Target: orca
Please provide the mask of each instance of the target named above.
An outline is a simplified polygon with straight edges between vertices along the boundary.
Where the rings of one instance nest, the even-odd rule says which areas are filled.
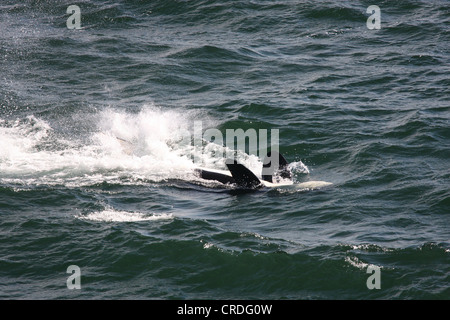
[[[310,181],[294,184],[292,171],[289,168],[289,164],[281,154],[269,151],[263,162],[263,167],[260,179],[250,170],[243,165],[231,159],[227,160],[226,165],[229,171],[201,168],[195,169],[195,173],[201,178],[207,180],[214,180],[229,185],[236,186],[240,189],[251,190],[257,190],[269,188],[275,188],[282,187],[293,188],[293,190],[311,190],[331,185],[332,183],[324,181]],[[271,161],[278,155],[278,168],[276,169],[271,165]]]
[[[288,163],[284,157],[279,153],[271,152],[269,151],[264,159],[261,180],[249,169],[235,160],[227,159],[226,164],[228,171],[202,168],[196,168],[195,171],[196,175],[201,178],[207,180],[214,180],[224,184],[236,185],[240,188],[247,189],[260,189],[266,187],[271,187],[283,185],[292,185],[292,173],[288,167]],[[276,171],[271,165],[272,156],[278,156],[278,168]]]
[[[256,176],[253,172],[242,164],[233,159],[227,159],[226,164],[228,171],[208,168],[203,168],[199,167],[194,169],[195,176],[205,180],[211,180],[216,181],[225,185],[235,186],[240,189],[253,190],[258,190],[266,188],[271,188],[289,186],[294,186],[295,189],[314,189],[330,185],[333,183],[322,181],[310,181],[294,184],[293,179],[293,174],[289,168],[289,164],[281,153],[273,151],[269,151],[263,161],[263,166],[261,174],[261,179]],[[116,137],[124,152],[129,155],[133,154],[134,147],[132,143],[122,138]],[[272,160],[278,159],[272,167]]]

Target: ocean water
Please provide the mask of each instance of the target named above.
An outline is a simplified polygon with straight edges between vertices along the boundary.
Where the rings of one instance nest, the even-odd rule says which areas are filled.
[[[0,1],[0,299],[450,299],[450,98],[450,6],[448,1],[266,1],[160,0]],[[315,190],[292,187],[243,193],[194,176],[195,158],[209,168],[224,169],[224,162],[213,153],[230,147],[206,140],[200,150],[182,142],[184,133],[192,131],[196,121],[205,129],[279,130],[279,148],[291,165],[296,183],[321,179],[333,185]],[[238,159],[257,174],[262,166],[261,157],[238,152]],[[380,28],[369,28],[367,7],[378,5]],[[78,5],[80,21],[77,26],[76,12],[66,10],[71,5]],[[78,266],[78,275],[69,269]],[[132,142],[123,144],[116,137]]]

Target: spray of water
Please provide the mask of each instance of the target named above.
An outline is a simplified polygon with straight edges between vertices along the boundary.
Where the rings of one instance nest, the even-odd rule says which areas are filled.
[[[52,127],[51,123],[34,116],[29,116],[23,119],[11,120],[0,119],[0,183],[27,185],[68,185],[72,186],[87,185],[103,182],[133,183],[137,181],[146,181],[157,182],[169,179],[195,180],[194,169],[198,163],[193,162],[194,157],[200,158],[202,164],[206,167],[226,170],[225,159],[215,156],[218,152],[224,154],[226,147],[205,140],[201,149],[197,148],[191,143],[187,133],[192,133],[192,124],[202,118],[204,128],[216,126],[218,122],[198,112],[181,110],[165,110],[151,105],[143,107],[139,112],[135,113],[107,109],[95,114],[94,130],[90,131],[87,139],[61,137]],[[249,155],[239,151],[237,155],[238,160],[256,173],[262,172],[262,160],[254,155]],[[290,164],[294,170],[300,170],[307,173],[307,168],[300,162]]]

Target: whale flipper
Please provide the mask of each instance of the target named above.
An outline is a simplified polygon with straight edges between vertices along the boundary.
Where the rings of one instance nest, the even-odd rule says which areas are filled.
[[[263,187],[263,185],[260,180],[256,176],[256,175],[243,165],[229,159],[226,164],[230,172],[236,183],[239,187],[251,189],[257,189]]]
[[[197,168],[194,170],[197,175],[203,179],[208,180],[215,180],[224,184],[231,184],[236,183],[234,179],[231,175],[222,173],[223,172],[218,172],[217,170],[207,169]]]

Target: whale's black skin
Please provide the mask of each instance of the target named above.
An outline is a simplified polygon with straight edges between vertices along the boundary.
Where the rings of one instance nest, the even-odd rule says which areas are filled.
[[[236,184],[237,185],[242,188],[249,189],[259,189],[264,187],[263,183],[257,178],[255,174],[248,169],[243,165],[236,162],[231,163],[226,164],[234,179]]]
[[[195,169],[196,174],[203,179],[210,180],[214,180],[226,184],[236,184],[238,187],[248,189],[259,189],[265,186],[271,186],[274,182],[274,176],[284,179],[292,180],[292,174],[288,167],[288,163],[282,155],[278,153],[274,153],[269,152],[265,158],[263,163],[262,180],[259,179],[256,175],[243,165],[233,160],[228,159],[226,163],[229,173],[216,170],[201,168]],[[276,170],[271,166],[272,156],[276,156],[278,154],[278,169]]]
[[[262,178],[264,180],[273,183],[273,177],[276,176],[285,179],[292,180],[292,173],[288,167],[289,164],[285,158],[279,153],[274,151],[274,152],[269,151],[263,161]],[[272,160],[277,158],[278,154],[278,161],[277,168],[276,171],[272,165]]]
[[[224,184],[234,184],[236,183],[234,178],[230,175],[225,174],[205,169],[197,168],[196,167],[195,172],[200,178],[207,180],[214,180],[220,182]]]

